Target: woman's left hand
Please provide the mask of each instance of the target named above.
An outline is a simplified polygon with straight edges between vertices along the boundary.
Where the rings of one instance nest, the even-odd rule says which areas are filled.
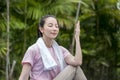
[[[79,39],[80,33],[80,22],[79,20],[76,24],[75,33],[75,39]]]
[[[79,36],[80,38],[80,22],[79,20],[76,24],[75,33],[74,35],[76,44],[75,48],[76,46],[75,52],[75,56],[71,55],[73,54],[68,55],[65,59],[66,63],[73,66],[77,66],[82,64],[82,53],[80,43]]]

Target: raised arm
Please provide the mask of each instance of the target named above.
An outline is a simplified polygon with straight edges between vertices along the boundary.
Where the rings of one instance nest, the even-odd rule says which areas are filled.
[[[80,38],[79,40],[80,34],[80,22],[78,21],[76,25],[75,34],[75,38],[76,44],[75,48],[76,46],[75,52],[75,56],[71,55],[71,54],[66,57],[65,59],[66,63],[70,65],[77,66],[82,64],[82,53],[80,43]]]
[[[80,42],[79,36],[80,38],[80,22],[78,21],[77,25],[76,23],[75,36],[76,45],[75,54],[75,61],[79,64],[81,65],[82,63],[82,54]]]

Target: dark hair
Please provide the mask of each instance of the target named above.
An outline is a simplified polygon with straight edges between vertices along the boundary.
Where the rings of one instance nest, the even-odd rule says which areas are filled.
[[[57,18],[53,15],[47,15],[43,16],[40,20],[39,25],[37,31],[38,31],[37,35],[38,33],[38,38],[43,36],[40,30],[39,31],[39,27],[43,27],[45,23],[45,21],[48,17],[52,17],[56,19]],[[57,22],[58,22],[58,21],[57,20]]]

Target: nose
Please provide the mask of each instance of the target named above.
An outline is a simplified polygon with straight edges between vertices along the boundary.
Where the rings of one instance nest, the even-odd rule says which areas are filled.
[[[53,26],[53,30],[58,30],[59,28],[55,26]]]
[[[55,25],[53,28],[53,32],[55,33],[59,32],[59,27],[58,29]]]

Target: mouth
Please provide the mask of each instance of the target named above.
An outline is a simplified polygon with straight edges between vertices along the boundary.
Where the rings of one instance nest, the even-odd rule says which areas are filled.
[[[53,35],[57,35],[57,33],[50,33]]]
[[[50,34],[56,35],[58,33],[52,33]]]

